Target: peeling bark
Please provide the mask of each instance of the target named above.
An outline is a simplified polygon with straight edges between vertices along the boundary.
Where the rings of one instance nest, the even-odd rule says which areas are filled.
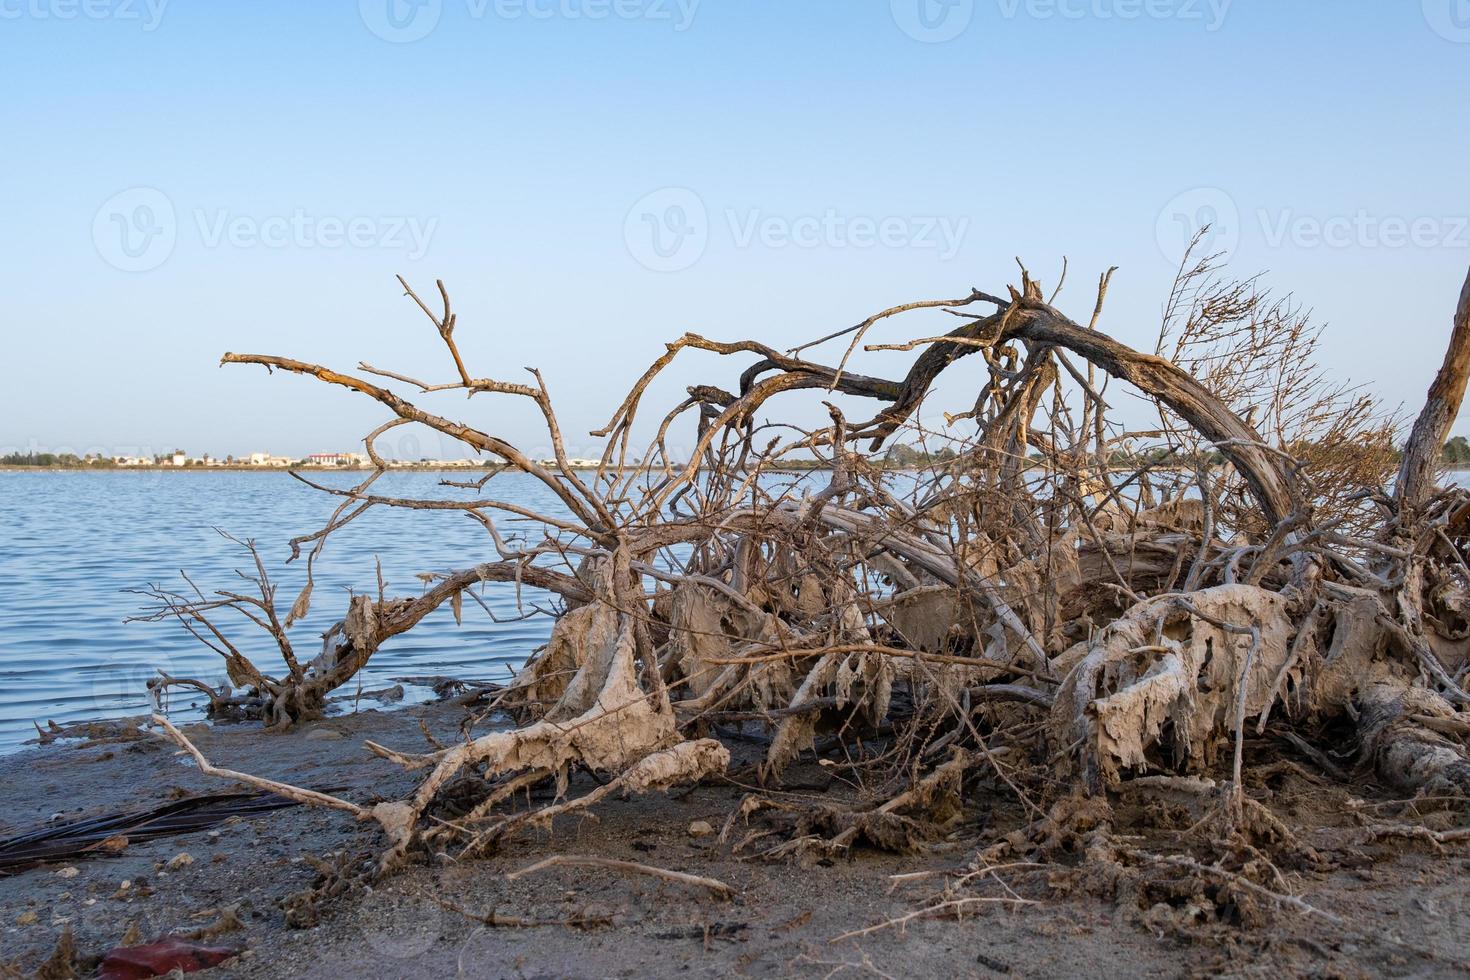
[[[1470,374],[1470,278],[1462,295],[1449,348],[1393,487],[1385,455],[1360,458],[1359,444],[1388,445],[1392,430],[1368,400],[1320,388],[1301,318],[1251,282],[1192,292],[1185,273],[1167,309],[1187,308],[1193,344],[1227,341],[1214,367],[1195,376],[1170,359],[1133,350],[1098,329],[1110,274],[1102,277],[1089,327],[1068,319],[1027,272],[1005,298],[986,294],[901,305],[785,354],[751,339],[726,343],[687,334],[667,347],[596,434],[605,446],[595,473],[571,467],[547,387],[472,377],[458,352],[447,290],[438,314],[409,290],[448,348],[458,380],[436,385],[361,364],[361,377],[274,355],[226,355],[225,360],[310,376],[375,400],[393,416],[364,441],[376,468],[353,490],[317,486],[339,503],[323,529],[292,544],[313,543],[306,583],[283,623],[275,614],[274,590],[257,556],[259,596],[152,591],[161,611],[215,648],[272,725],[309,717],[383,645],[447,603],[458,621],[474,588],[509,583],[562,601],[550,642],[492,702],[519,722],[424,754],[372,745],[383,759],[426,774],[409,799],[351,811],[384,827],[394,864],[424,841],[478,848],[606,799],[718,774],[730,758],[714,734],[769,740],[759,776],[774,782],[794,761],[840,749],[823,763],[851,769],[873,798],[853,809],[809,808],[751,797],[743,815],[800,813],[776,853],[830,854],[860,839],[916,846],[952,817],[971,769],[983,768],[1051,833],[1078,831],[1089,855],[1106,856],[1105,799],[1139,777],[1196,792],[1224,787],[1228,831],[1285,840],[1290,833],[1242,791],[1249,730],[1310,747],[1306,735],[1357,719],[1361,762],[1403,793],[1468,793],[1462,652],[1470,646],[1470,492],[1433,489],[1434,464]],[[356,594],[316,660],[302,664],[287,633],[311,604],[310,563],[332,533],[373,507],[454,511],[480,522],[499,561],[459,561],[414,599]],[[369,492],[387,468],[372,440],[389,426],[424,424],[490,460],[481,479],[451,485],[461,496],[413,500]],[[985,381],[955,425],[904,488],[855,444],[938,438],[912,420],[948,367],[973,354],[984,360]],[[544,420],[553,460],[541,462],[503,438],[420,407],[394,387],[531,400]],[[734,390],[703,384],[658,421],[642,453],[633,442],[645,390],[685,350],[747,360]],[[957,330],[863,350],[921,350],[900,382],[848,371],[868,331],[906,312],[935,307],[966,318]],[[809,430],[766,420],[782,393],[815,388],[884,407],[861,425],[829,402],[830,426]],[[243,608],[277,640],[286,672],[274,677],[240,653],[211,617]],[[541,483],[573,516],[552,516],[495,495],[495,476],[511,469]],[[1121,385],[1160,407],[1158,428],[1129,430],[1107,413]],[[1250,376],[1276,360],[1269,406],[1244,405],[1231,371]],[[455,822],[435,818],[450,785],[484,782],[481,800]],[[552,778],[558,801],[515,811],[517,791]],[[851,337],[836,368],[801,356],[810,346]],[[782,469],[815,456],[827,469],[794,489]],[[673,458],[668,440],[677,425],[693,433],[689,458]],[[998,758],[1052,759],[1050,779]],[[498,520],[537,530],[508,543]],[[1331,420],[1330,428],[1291,430],[1289,419]],[[570,797],[582,770],[604,782]],[[1337,460],[1328,485],[1313,460]]]

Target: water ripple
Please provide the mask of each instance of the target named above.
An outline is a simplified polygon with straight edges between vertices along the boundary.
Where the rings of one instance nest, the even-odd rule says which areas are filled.
[[[304,561],[286,565],[289,538],[319,529],[336,503],[279,472],[62,472],[0,472],[0,751],[11,750],[33,733],[32,719],[64,722],[145,711],[144,684],[157,668],[217,683],[224,676],[217,656],[172,624],[124,623],[141,610],[142,597],[127,592],[150,584],[181,585],[181,569],[203,588],[239,588],[234,569],[245,567],[240,550],[213,530],[217,527],[258,542],[285,607],[305,581]],[[459,513],[375,509],[332,537],[316,565],[312,613],[292,629],[293,642],[303,652],[318,648],[318,636],[345,612],[348,590],[376,590],[375,560],[380,558],[390,594],[413,595],[424,589],[416,575],[496,559],[486,531]],[[464,625],[457,627],[446,604],[408,634],[385,643],[362,675],[363,688],[387,687],[393,677],[438,674],[502,679],[550,635],[546,618],[495,624],[475,603],[464,603]],[[558,516],[565,507],[537,481],[522,474],[502,474],[493,481],[497,496]],[[373,489],[395,496],[440,496],[464,492],[438,488],[439,473],[405,472],[386,474]],[[261,655],[264,669],[274,669],[270,639],[242,620],[232,635],[245,653]],[[514,584],[485,584],[483,600],[498,618],[518,616]],[[350,486],[355,474],[331,474],[322,480]]]

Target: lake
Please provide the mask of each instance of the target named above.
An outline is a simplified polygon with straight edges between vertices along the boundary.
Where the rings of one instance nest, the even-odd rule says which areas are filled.
[[[306,559],[287,565],[289,538],[320,529],[339,500],[305,486],[281,471],[0,471],[0,752],[13,750],[35,734],[31,720],[65,722],[142,713],[148,707],[144,685],[160,667],[175,676],[198,678],[217,685],[224,677],[218,657],[174,623],[124,623],[143,609],[144,598],[126,591],[155,583],[182,589],[181,569],[206,591],[221,588],[249,591],[233,571],[248,568],[248,555],[215,532],[216,527],[256,541],[279,590],[278,603],[283,617],[304,581]],[[306,660],[320,649],[318,635],[343,616],[349,590],[376,591],[375,559],[381,558],[389,595],[414,595],[424,589],[417,573],[457,569],[498,558],[481,525],[459,513],[377,508],[332,535],[317,566],[311,614],[290,631],[298,653]],[[403,676],[441,675],[501,681],[550,635],[551,620],[540,616],[520,621],[512,584],[488,584],[482,598],[500,623],[471,601],[463,603],[464,624],[457,627],[447,603],[409,632],[389,640],[360,675],[364,689],[387,687]],[[440,479],[470,479],[466,472],[389,471],[373,487],[382,495],[448,497],[467,492],[438,487]],[[498,496],[552,515],[566,515],[564,505],[540,483],[525,474],[503,473],[491,482]],[[268,673],[282,670],[273,643],[257,628],[239,618],[230,637]],[[312,473],[317,481],[346,488],[361,480],[362,473]],[[170,710],[184,718],[200,716],[191,699],[176,691]],[[432,695],[425,687],[405,686],[409,701]],[[529,526],[500,519],[502,535]],[[1470,483],[1470,472],[1450,474],[1455,483]]]
[[[282,472],[216,471],[0,471],[0,751],[10,751],[35,734],[32,721],[69,721],[136,714],[148,709],[144,684],[159,669],[216,684],[224,678],[220,658],[174,623],[124,623],[142,610],[146,598],[126,592],[155,582],[184,592],[182,569],[204,590],[251,591],[233,572],[250,567],[247,553],[215,532],[216,527],[256,541],[278,590],[277,603],[283,618],[305,579],[305,557],[287,566],[289,538],[320,529],[339,500],[305,486]],[[376,591],[375,559],[380,557],[389,595],[417,595],[424,587],[417,573],[461,568],[498,557],[485,529],[462,513],[412,511],[382,507],[333,534],[317,564],[311,614],[291,629],[293,644],[304,661],[320,651],[319,635],[345,613],[348,590]],[[440,674],[501,681],[550,635],[551,621],[545,617],[497,623],[472,601],[464,602],[463,626],[457,626],[447,603],[410,632],[387,641],[361,675],[365,690],[389,686],[395,677]],[[389,471],[373,487],[383,495],[452,497],[469,493],[437,486],[439,479],[470,479],[470,472]],[[492,481],[498,497],[561,516],[566,509],[542,484],[523,474],[505,473]],[[283,670],[271,639],[237,614],[226,613],[220,624],[235,620],[230,637],[267,672]],[[500,620],[518,617],[513,584],[491,584],[484,587],[483,600]],[[313,474],[312,479],[344,488],[361,480],[362,473]],[[188,704],[204,700],[173,693],[171,708],[186,719]],[[528,525],[498,520],[503,535]],[[429,690],[409,686],[409,699],[431,696]]]

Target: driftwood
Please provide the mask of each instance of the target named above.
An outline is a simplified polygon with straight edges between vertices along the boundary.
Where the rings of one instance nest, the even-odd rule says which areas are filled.
[[[375,468],[352,490],[318,487],[337,504],[323,529],[292,541],[294,555],[309,544],[306,585],[284,616],[253,544],[253,593],[153,590],[153,618],[174,618],[222,654],[235,688],[210,697],[282,728],[313,715],[381,646],[445,604],[456,615],[487,586],[538,592],[557,619],[550,641],[488,705],[518,721],[427,752],[372,745],[386,761],[425,773],[411,798],[370,808],[252,778],[254,786],[379,822],[392,842],[386,865],[420,852],[476,851],[617,794],[650,792],[722,773],[731,756],[714,734],[756,737],[768,746],[758,777],[773,785],[793,763],[845,737],[881,740],[888,787],[857,807],[805,807],[752,795],[740,812],[785,826],[785,842],[765,853],[830,853],[858,842],[919,847],[952,817],[976,771],[988,772],[1037,822],[1005,847],[1045,851],[1055,840],[1107,827],[1106,800],[1136,776],[1218,800],[1222,834],[1249,834],[1275,820],[1243,793],[1247,736],[1271,730],[1333,762],[1312,744],[1333,725],[1357,736],[1337,759],[1403,791],[1470,796],[1464,677],[1470,666],[1470,492],[1436,486],[1436,461],[1470,373],[1470,279],[1454,316],[1445,362],[1397,465],[1396,425],[1364,391],[1328,384],[1313,360],[1318,335],[1299,311],[1252,282],[1225,282],[1208,261],[1186,260],[1154,353],[1134,351],[1099,329],[1111,272],[1101,278],[1088,323],[1073,322],[1027,271],[1005,294],[901,305],[792,351],[686,335],[667,346],[600,429],[601,465],[591,472],[571,466],[547,385],[534,369],[525,383],[473,377],[454,343],[457,319],[442,283],[438,310],[405,287],[452,355],[453,380],[433,384],[362,364],[355,375],[275,355],[228,353],[223,360],[321,380],[377,402],[391,414],[364,442]],[[478,521],[492,555],[465,556],[414,598],[358,593],[310,663],[297,656],[287,633],[311,602],[310,563],[332,535],[372,508],[439,510]],[[442,499],[405,499],[372,492],[387,467],[373,440],[405,423],[425,426],[486,458],[483,477],[446,484]],[[405,392],[525,398],[539,411],[554,460],[542,463],[500,436],[421,408]],[[687,350],[743,364],[731,388],[703,385],[645,428],[639,413],[650,384]],[[942,435],[914,420],[946,369],[972,355],[984,361],[985,383]],[[242,613],[277,640],[285,672],[268,673],[243,656],[216,619],[225,610]],[[806,388],[828,392],[830,424],[810,431],[767,420],[777,395]],[[862,346],[880,322],[938,307],[961,321],[940,336]],[[545,514],[496,494],[499,473],[525,473],[553,494],[562,510]],[[859,350],[920,351],[903,377],[891,380],[848,370]],[[1111,408],[1126,386],[1153,406],[1154,419],[1130,429]],[[918,468],[896,474],[871,455],[896,443]],[[483,789],[470,811],[442,809],[468,778]],[[517,808],[518,791],[550,782],[557,802]],[[833,364],[809,359],[811,349],[845,337],[848,348]],[[690,426],[694,451],[677,459],[667,446],[676,426]],[[602,786],[569,797],[577,771],[598,773]],[[1128,855],[1087,836],[1097,859],[1125,863]],[[513,541],[500,532],[506,519],[538,530]],[[782,470],[813,459],[819,468],[801,482]]]
[[[734,888],[719,880],[640,863],[588,855],[555,855],[507,875],[507,879],[511,880],[553,867],[586,867],[599,868],[652,877],[705,889],[719,898],[732,898],[736,893]]]

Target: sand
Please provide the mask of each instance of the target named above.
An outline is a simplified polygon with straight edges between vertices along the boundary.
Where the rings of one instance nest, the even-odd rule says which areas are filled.
[[[920,919],[855,938],[833,939],[921,909],[938,879],[895,890],[888,876],[961,866],[975,850],[975,828],[921,857],[856,850],[849,859],[810,867],[742,861],[717,834],[746,789],[717,783],[670,796],[604,802],[593,817],[561,821],[549,832],[523,833],[487,859],[416,864],[376,885],[324,904],[315,926],[290,928],[280,904],[319,877],[306,857],[375,853],[382,844],[376,831],[338,812],[297,807],[232,821],[209,830],[127,846],[118,853],[36,868],[0,880],[0,959],[29,972],[48,956],[68,925],[83,955],[99,956],[132,928],[145,939],[200,928],[234,905],[245,927],[210,941],[243,949],[241,956],[201,976],[363,975],[388,977],[917,976],[1463,976],[1470,967],[1470,847],[1439,854],[1420,844],[1348,846],[1345,793],[1286,781],[1271,790],[1273,806],[1311,828],[1306,838],[1327,852],[1360,855],[1330,873],[1291,875],[1292,890],[1346,921],[1343,927],[1281,909],[1263,929],[1215,923],[1181,931],[1127,903],[1052,889],[1042,875],[1018,893],[1036,904],[979,906],[961,919]],[[441,739],[454,738],[464,710],[442,704],[334,717],[284,736],[267,736],[247,726],[193,726],[188,733],[213,762],[366,801],[405,794],[415,779],[362,749],[365,738],[412,751],[424,749],[420,720]],[[231,785],[202,776],[160,740],[53,746],[0,757],[0,836],[9,837],[48,822],[152,805],[183,794],[225,791]],[[509,881],[505,875],[553,854],[596,854],[716,878],[736,888],[737,898],[722,901],[699,888],[595,868],[555,868]],[[519,928],[476,921],[490,914],[566,924]],[[1004,821],[1005,802],[969,801],[992,819]],[[688,828],[702,820],[717,833],[692,837]],[[813,766],[790,781],[824,778]]]

